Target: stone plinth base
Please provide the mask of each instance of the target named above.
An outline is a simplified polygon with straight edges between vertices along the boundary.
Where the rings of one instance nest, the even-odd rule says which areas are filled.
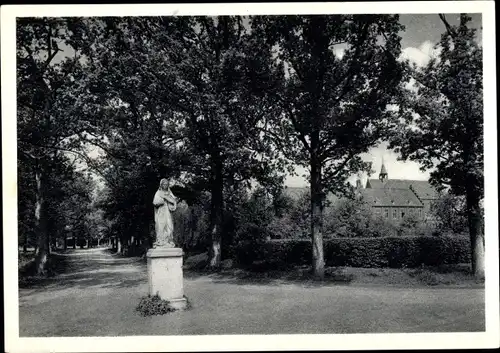
[[[171,307],[175,309],[183,309],[187,306],[187,302],[184,297],[183,288],[183,272],[182,268],[183,260],[183,251],[179,248],[156,248],[148,250],[147,257],[148,278],[149,288],[149,294],[152,296],[157,295],[162,299],[170,302]]]

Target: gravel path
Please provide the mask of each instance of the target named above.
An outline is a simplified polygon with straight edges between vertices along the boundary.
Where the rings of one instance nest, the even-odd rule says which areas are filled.
[[[47,336],[197,335],[208,334],[272,334],[327,333],[379,333],[448,332],[484,331],[484,289],[474,288],[412,288],[329,285],[310,286],[298,283],[271,283],[259,284],[211,276],[185,276],[185,293],[192,303],[190,311],[171,313],[163,316],[141,317],[135,310],[140,298],[147,294],[147,282],[146,265],[137,259],[116,257],[103,249],[83,249],[65,254],[68,266],[65,273],[30,288],[20,288],[20,337]]]

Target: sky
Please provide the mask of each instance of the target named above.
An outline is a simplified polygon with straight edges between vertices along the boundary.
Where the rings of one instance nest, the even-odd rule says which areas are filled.
[[[441,34],[445,31],[445,27],[437,14],[402,14],[400,17],[400,23],[405,26],[405,31],[400,33],[402,40],[403,55],[412,61],[421,66],[426,64],[430,58],[433,46],[440,40]],[[387,149],[387,143],[383,142],[378,146],[373,148],[367,153],[362,155],[363,161],[372,161],[372,169],[374,172],[370,178],[377,178],[380,171],[383,159],[387,170],[389,178],[400,179],[427,180],[429,177],[429,171],[420,171],[420,164],[410,161],[398,161],[398,155],[394,152]],[[296,170],[297,176],[289,176],[285,181],[285,185],[292,187],[303,187],[308,185],[306,179],[301,176],[308,172],[306,169],[299,167]],[[478,41],[482,43],[481,37],[482,33],[480,30],[482,21],[481,14],[468,14],[472,19],[470,26],[478,29]],[[452,25],[458,24],[459,14],[445,14],[447,21]],[[348,180],[354,185],[358,176],[354,175]],[[364,185],[368,177],[366,174],[360,177]]]

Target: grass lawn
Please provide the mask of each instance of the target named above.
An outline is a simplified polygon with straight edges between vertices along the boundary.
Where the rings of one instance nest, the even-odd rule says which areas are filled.
[[[47,277],[44,277],[35,275],[35,250],[25,252],[20,251],[18,255],[18,263],[19,283],[20,287],[32,286],[37,283],[46,283]],[[47,261],[46,269],[48,277],[52,278],[58,274],[66,271],[67,263],[67,258],[64,254],[69,252],[60,251],[62,252],[51,253]]]
[[[135,310],[140,300],[148,291],[146,266],[141,259],[117,257],[101,249],[90,249],[60,254],[65,264],[65,272],[49,279],[20,288],[20,337],[39,336],[90,336],[157,335],[320,333],[443,332],[484,331],[484,290],[479,283],[474,286],[442,285],[430,287],[421,283],[413,286],[368,284],[359,282],[360,278],[370,278],[375,281],[388,276],[368,274],[360,276],[360,272],[348,283],[340,281],[311,282],[299,277],[289,279],[274,275],[258,276],[236,271],[207,274],[185,270],[184,291],[193,307],[187,311],[170,313],[160,316],[143,317]],[[349,269],[339,269],[346,276]]]

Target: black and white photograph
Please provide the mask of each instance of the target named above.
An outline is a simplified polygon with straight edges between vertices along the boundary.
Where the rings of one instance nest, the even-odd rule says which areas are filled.
[[[495,30],[494,3],[490,1],[427,2],[91,5],[2,5],[2,163],[6,352],[165,351],[418,348],[498,348],[499,342],[498,243]]]

